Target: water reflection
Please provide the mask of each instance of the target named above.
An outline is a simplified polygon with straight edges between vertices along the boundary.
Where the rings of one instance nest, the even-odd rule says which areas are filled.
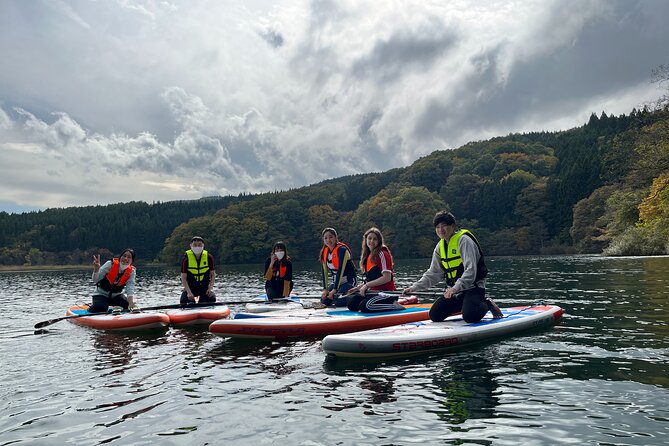
[[[669,258],[606,259],[594,256],[563,257],[491,258],[490,294],[505,306],[526,304],[540,300],[564,307],[567,314],[560,326],[452,352],[389,360],[350,361],[324,357],[319,341],[277,342],[225,340],[204,331],[171,328],[159,334],[104,333],[62,322],[49,327],[48,337],[27,335],[35,322],[63,315],[67,307],[90,296],[89,271],[0,274],[0,302],[8,316],[0,331],[0,365],[5,384],[0,392],[0,436],[5,443],[35,444],[151,444],[164,440],[177,444],[209,444],[222,437],[238,445],[267,441],[308,444],[553,444],[557,441],[572,444],[669,444],[669,412],[665,403],[669,395]],[[141,268],[138,295],[142,306],[177,303],[180,289],[177,268]],[[221,266],[220,298],[237,301],[256,296],[263,285],[258,265]],[[397,281],[400,288],[417,279],[430,261],[398,261]],[[316,267],[297,265],[300,294],[318,292],[318,272]],[[16,287],[29,291],[39,305],[27,305],[15,296]]]
[[[442,410],[437,410],[439,418],[450,424],[460,424],[472,419],[486,419],[492,417],[499,402],[496,393],[498,389],[498,385],[492,372],[493,364],[487,359],[485,350],[468,354],[459,354],[450,356],[448,362],[442,362],[445,366],[434,375],[434,383],[440,391],[442,397],[439,402]]]
[[[135,355],[142,349],[157,345],[165,344],[167,340],[162,336],[166,333],[167,328],[144,333],[127,333],[95,330],[91,332],[94,347],[93,364],[93,369],[97,371],[105,371],[99,376],[106,377],[123,374]]]

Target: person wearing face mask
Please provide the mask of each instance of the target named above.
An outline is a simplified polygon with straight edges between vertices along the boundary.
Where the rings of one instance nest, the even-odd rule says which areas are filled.
[[[89,308],[89,313],[107,312],[110,306],[119,306],[123,308],[132,310],[136,309],[134,297],[134,291],[136,274],[136,270],[133,264],[135,257],[135,253],[133,249],[128,248],[121,252],[120,256],[106,262],[101,266],[100,261],[100,255],[93,255],[93,267],[92,280],[96,285],[96,289],[92,297],[92,304]]]
[[[271,254],[265,261],[265,289],[269,300],[276,299],[285,298],[289,296],[293,288],[292,269],[292,263],[290,258],[287,254],[286,244],[280,241],[274,244]]]
[[[216,302],[216,296],[213,290],[216,275],[215,270],[215,261],[214,256],[204,249],[204,241],[202,237],[197,236],[193,236],[190,243],[190,249],[186,251],[183,257],[181,267],[181,281],[184,289],[181,295],[180,302],[183,306],[189,303],[195,303]]]

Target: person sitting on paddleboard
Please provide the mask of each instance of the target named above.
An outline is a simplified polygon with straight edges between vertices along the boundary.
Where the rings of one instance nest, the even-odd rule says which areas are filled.
[[[181,268],[181,281],[184,289],[181,295],[180,302],[183,306],[189,303],[204,303],[216,301],[216,296],[213,290],[216,275],[215,270],[215,261],[214,256],[204,249],[204,241],[202,237],[197,236],[193,236],[190,243],[190,249],[186,251],[182,259]]]
[[[327,306],[333,305],[337,307],[342,307],[347,305],[349,300],[346,294],[349,290],[357,285],[357,273],[352,260],[352,256],[350,248],[345,244],[339,241],[335,228],[328,227],[322,231],[322,235],[324,244],[320,252],[319,259],[322,266],[322,281],[323,289],[320,302]]]
[[[436,233],[440,239],[434,250],[430,267],[417,282],[404,290],[404,294],[426,289],[435,285],[445,278],[447,287],[442,296],[437,299],[432,306],[429,313],[431,321],[440,322],[452,314],[461,311],[464,322],[475,323],[480,321],[486,313],[490,310],[494,318],[502,318],[502,313],[493,301],[485,296],[485,278],[488,272],[480,245],[471,232],[465,229],[458,229],[455,218],[450,212],[442,211],[436,214],[433,220]]]
[[[96,285],[96,289],[92,297],[92,303],[88,311],[92,313],[107,312],[110,306],[119,306],[125,309],[136,309],[136,305],[134,299],[134,291],[136,274],[136,270],[133,264],[135,257],[135,253],[133,249],[127,248],[121,252],[120,256],[106,262],[101,266],[100,261],[100,255],[93,255],[93,267],[92,280]]]
[[[288,297],[293,288],[292,271],[292,263],[290,258],[287,254],[287,249],[285,243],[279,241],[274,244],[271,254],[265,261],[265,288],[268,300],[284,298]]]
[[[362,239],[362,251],[360,261],[360,266],[364,274],[366,282],[351,289],[348,293],[351,297],[347,306],[350,311],[371,312],[376,312],[396,310],[405,308],[395,302],[400,296],[385,295],[381,293],[371,293],[366,296],[366,291],[396,291],[393,272],[393,259],[389,248],[385,245],[382,233],[378,228],[372,227],[365,232]]]

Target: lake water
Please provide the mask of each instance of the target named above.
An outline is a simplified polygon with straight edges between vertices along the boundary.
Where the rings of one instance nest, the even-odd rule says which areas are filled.
[[[644,445],[669,444],[669,258],[517,257],[490,259],[489,294],[503,307],[543,301],[566,309],[562,324],[547,330],[516,336],[454,352],[405,359],[356,361],[327,358],[318,340],[280,343],[227,341],[206,332],[171,328],[154,334],[132,335],[98,332],[62,321],[49,327],[46,333],[34,334],[34,323],[63,315],[68,306],[89,300],[89,271],[0,273],[0,301],[5,316],[0,329],[0,445],[112,444],[211,445],[219,444],[382,445],[436,444],[517,445]],[[177,269],[139,268],[137,297],[143,306],[177,303],[180,290]],[[221,300],[245,300],[256,296],[262,287],[260,266],[224,266],[219,270],[218,293]],[[296,291],[304,295],[317,294],[319,276],[313,265],[296,264]],[[428,266],[429,260],[399,262],[396,273],[399,287],[407,286]]]

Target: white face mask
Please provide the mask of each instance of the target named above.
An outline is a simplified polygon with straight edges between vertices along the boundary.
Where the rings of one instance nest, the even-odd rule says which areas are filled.
[[[128,268],[129,264],[120,263],[119,265],[120,271],[123,271]]]
[[[203,246],[191,246],[191,248],[192,252],[196,255],[200,255],[203,252],[204,248]]]
[[[276,254],[277,259],[281,260],[284,256],[284,251],[275,251],[275,256]]]

